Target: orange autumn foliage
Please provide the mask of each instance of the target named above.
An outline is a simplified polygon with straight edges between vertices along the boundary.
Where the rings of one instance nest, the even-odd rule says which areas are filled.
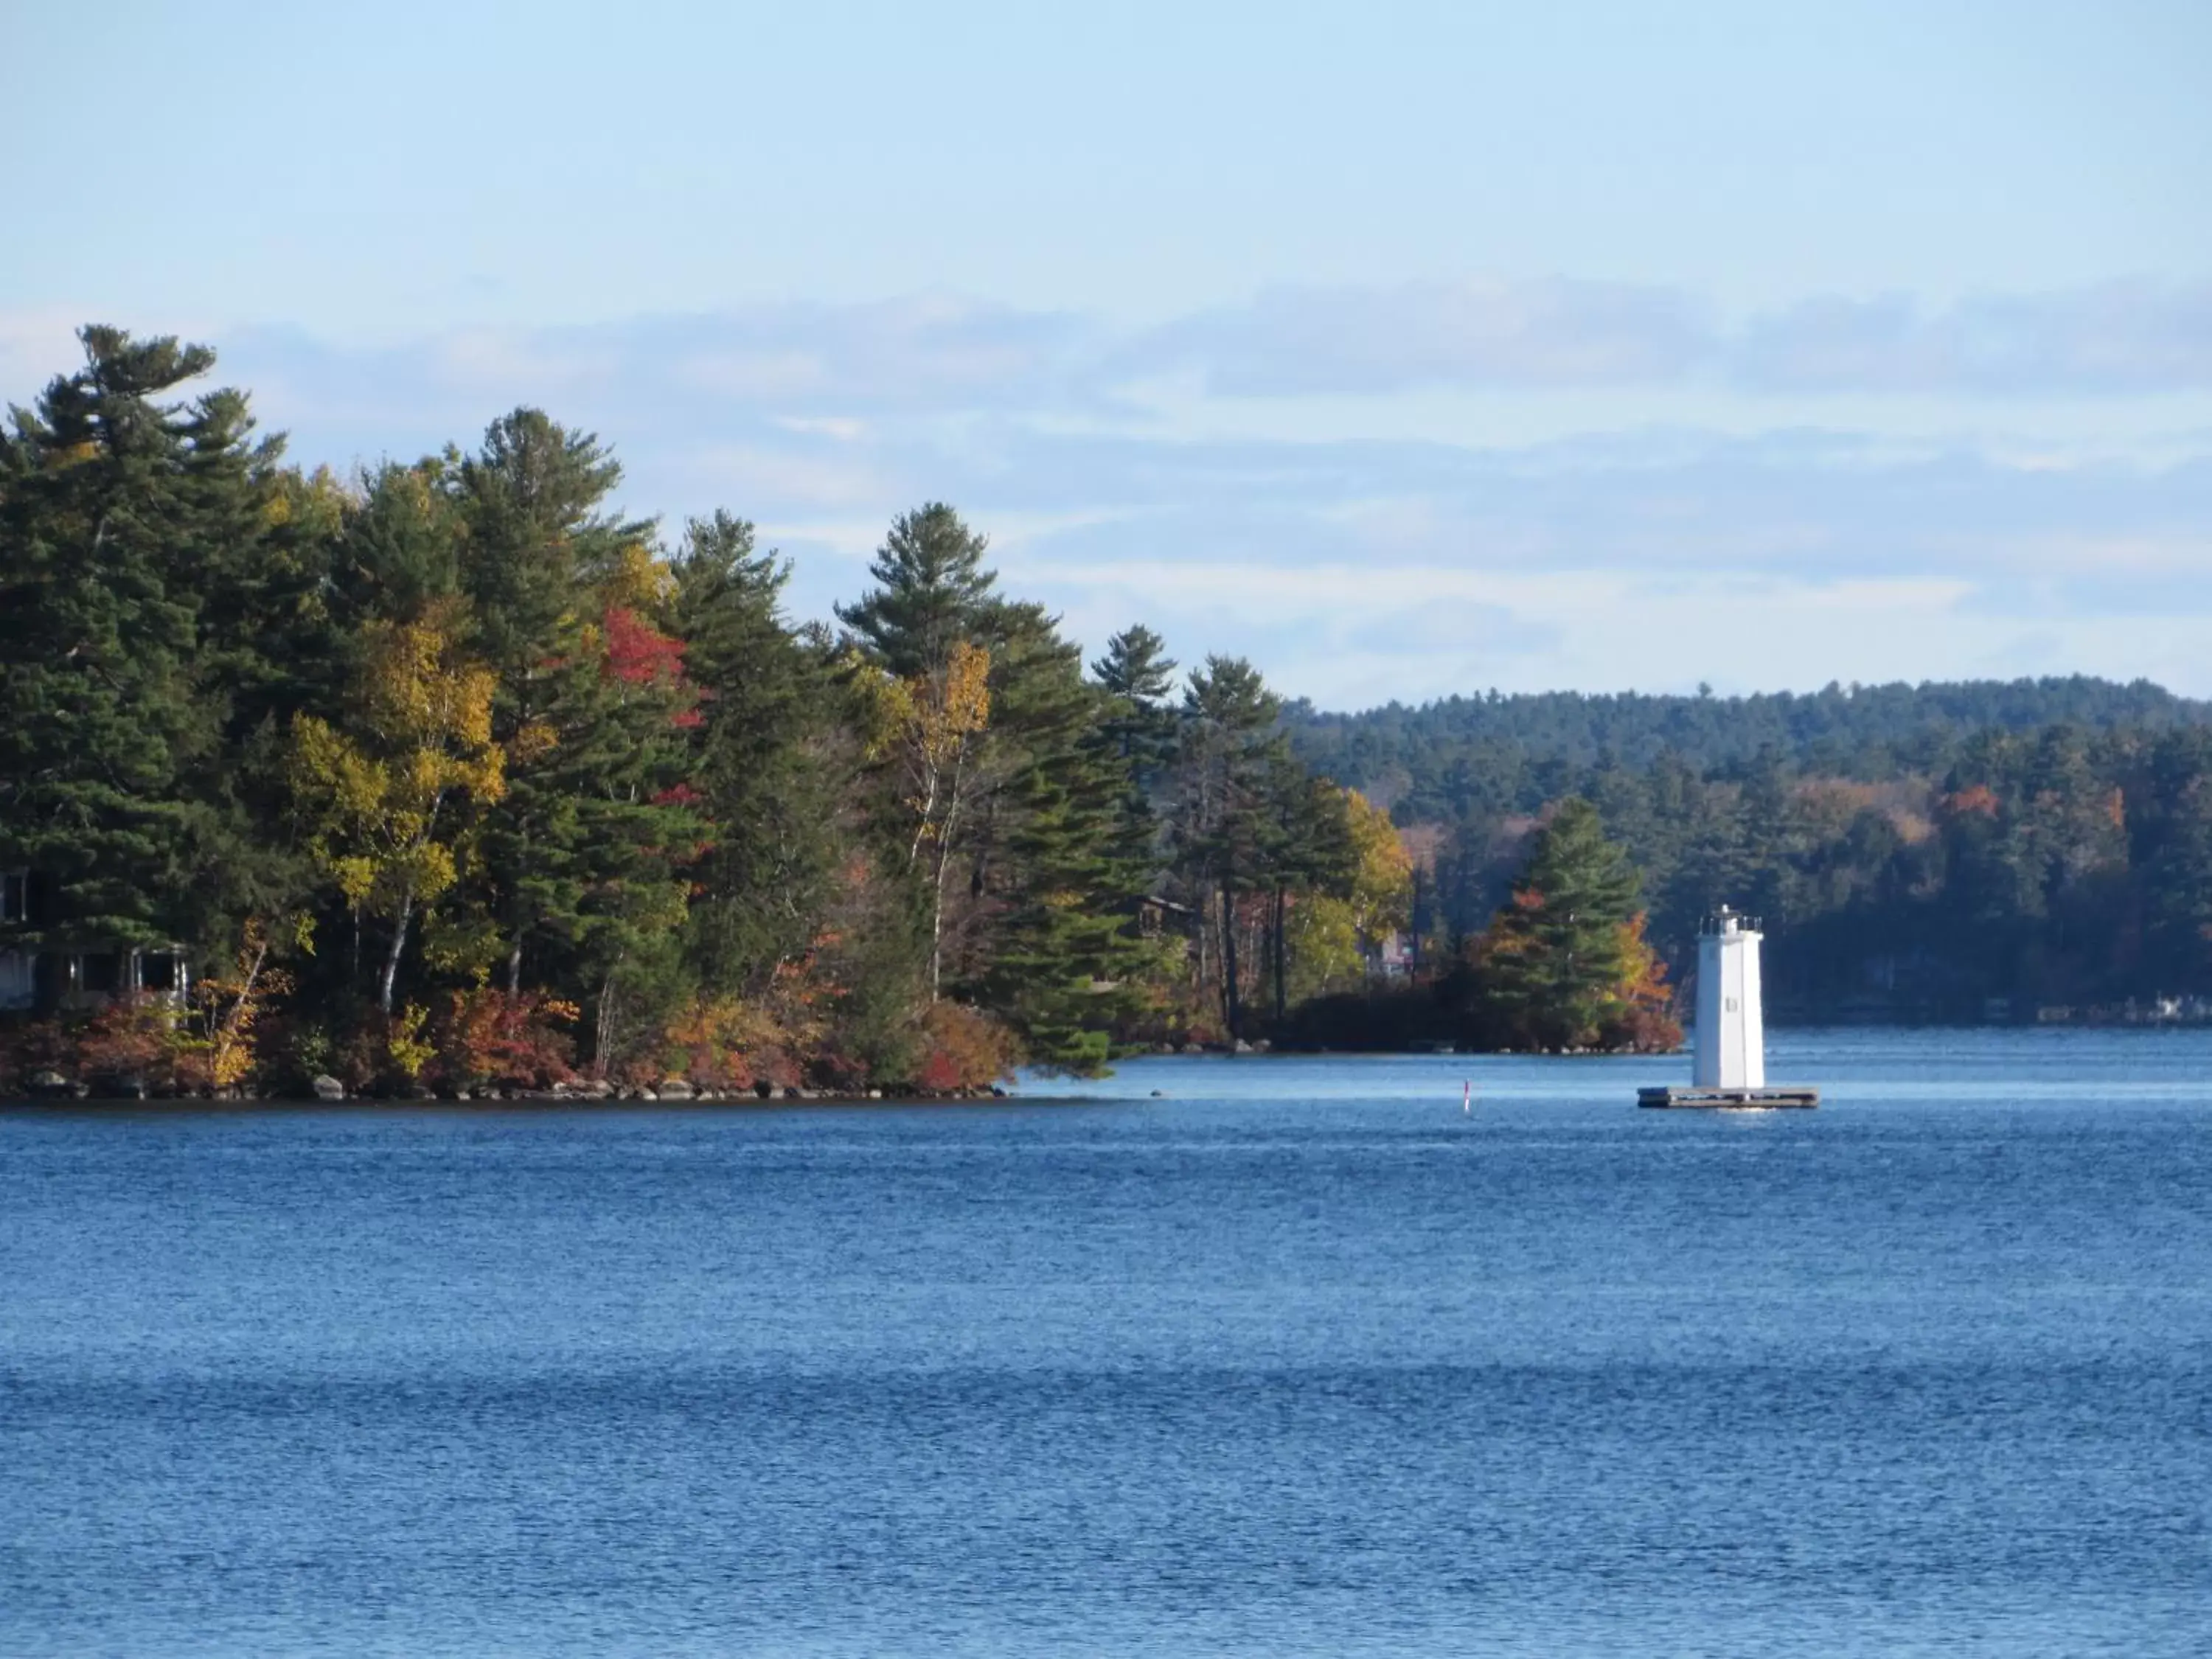
[[[1954,817],[1975,815],[1994,819],[2000,814],[2001,804],[1998,796],[1986,786],[1978,784],[1945,797],[1942,804],[1945,811]]]
[[[1011,1076],[1020,1058],[1018,1045],[1007,1028],[981,1011],[945,1000],[930,1006],[923,1024],[927,1047],[915,1079],[926,1091],[944,1092],[982,1089]]]
[[[1684,1031],[1671,1012],[1674,994],[1667,982],[1664,963],[1645,938],[1646,915],[1639,912],[1619,929],[1620,946],[1624,969],[1605,1027],[1605,1047],[1641,1053],[1668,1053],[1680,1046]]]
[[[499,988],[483,986],[453,993],[434,1033],[436,1074],[448,1086],[469,1089],[482,1087],[545,1088],[574,1078],[574,1039],[570,1033],[580,1013],[576,1004],[532,991],[510,995]]]

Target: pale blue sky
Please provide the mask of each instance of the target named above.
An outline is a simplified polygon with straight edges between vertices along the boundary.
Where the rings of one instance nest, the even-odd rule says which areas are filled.
[[[1335,704],[1486,687],[1754,686],[2081,670],[2212,686],[2212,4],[2130,4],[1009,6],[33,6],[0,0],[0,88],[14,159],[0,229],[0,396],[22,399],[70,359],[69,326],[90,317],[210,339],[302,459],[341,464],[463,440],[520,399],[603,432],[629,465],[634,507],[745,513],[799,559],[798,610],[848,596],[889,514],[942,495],[992,532],[1011,580],[1060,606],[1087,640],[1141,616],[1182,650],[1245,650],[1285,687]],[[1692,640],[1716,623],[1738,642],[1713,661]]]

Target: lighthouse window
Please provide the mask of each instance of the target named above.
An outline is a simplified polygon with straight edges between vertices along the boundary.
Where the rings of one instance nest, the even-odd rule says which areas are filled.
[[[1739,1012],[1740,1004],[1737,999],[1733,997],[1725,999],[1725,1012]]]

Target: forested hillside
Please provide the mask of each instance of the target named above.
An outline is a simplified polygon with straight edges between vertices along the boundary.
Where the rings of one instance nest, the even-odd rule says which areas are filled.
[[[1770,989],[1784,1018],[2030,1018],[2154,1010],[2159,1000],[2212,995],[2212,709],[2151,686],[2078,679],[1880,688],[1742,698],[1548,696],[1465,700],[1343,717],[1292,711],[1294,747],[1314,766],[1388,806],[1419,854],[1417,920],[1435,962],[1482,930],[1509,887],[1530,828],[1563,797],[1587,796],[1639,867],[1650,936],[1678,974],[1689,964],[1698,918],[1722,902],[1765,916]]]
[[[1666,758],[1705,773],[1767,757],[1808,773],[1875,782],[1940,769],[1966,738],[1993,729],[2021,734],[2057,725],[2151,732],[2212,724],[2212,703],[2181,698],[2143,680],[2125,684],[2079,677],[2033,680],[1838,687],[1808,694],[1775,693],[1730,697],[1562,692],[1453,697],[1412,708],[1395,704],[1357,714],[1322,714],[1301,700],[1285,710],[1297,750],[1307,761],[1413,821],[1458,818],[1471,811],[1533,811],[1567,778],[1607,763],[1641,769]]]

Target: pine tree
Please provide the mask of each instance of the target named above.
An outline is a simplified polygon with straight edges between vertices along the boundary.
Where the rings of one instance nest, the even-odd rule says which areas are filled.
[[[949,505],[933,501],[896,519],[869,569],[876,586],[854,605],[836,607],[836,616],[857,635],[872,659],[897,680],[942,673],[957,643],[981,644],[985,621],[996,603],[995,578],[981,563],[988,540],[968,527]]]
[[[199,681],[216,727],[215,743],[197,757],[186,786],[209,808],[210,823],[196,860],[204,939],[222,934],[216,963],[233,962],[242,942],[257,939],[288,956],[313,908],[316,877],[310,862],[288,838],[289,721],[299,710],[332,706],[349,647],[332,610],[331,567],[353,502],[327,471],[308,477],[277,465],[278,440],[233,448],[234,464],[209,492],[224,500],[227,529],[201,577]],[[242,399],[231,417],[245,428]],[[255,945],[246,955],[265,958],[270,952]]]
[[[622,471],[593,434],[569,432],[535,409],[520,408],[490,424],[477,455],[445,460],[437,480],[465,536],[456,578],[471,603],[474,642],[496,676],[492,733],[508,757],[506,793],[480,816],[464,911],[447,916],[447,954],[459,969],[499,962],[509,995],[520,994],[533,947],[572,963],[591,939],[605,939],[629,899],[605,866],[622,844],[654,844],[652,795],[676,781],[652,685],[662,665],[647,662],[633,682],[610,665],[616,630],[637,628],[660,636],[624,599],[653,600],[648,524],[618,519],[605,509]],[[444,575],[433,557],[416,567],[394,562],[408,580],[432,586]],[[606,962],[622,955],[611,945],[590,978],[595,994],[605,988]],[[645,910],[663,916],[667,907],[656,896]],[[619,826],[642,817],[636,836]]]
[[[1594,1046],[1623,1018],[1630,993],[1649,964],[1630,947],[1641,939],[1636,903],[1639,880],[1623,848],[1607,840],[1595,809],[1580,798],[1569,798],[1536,834],[1510,902],[1497,914],[1480,947],[1478,963],[1481,1000],[1503,1045],[1550,1051]]]
[[[973,856],[976,836],[988,829],[982,799],[1005,773],[993,766],[989,733],[993,696],[1005,675],[993,663],[993,648],[1005,633],[1011,615],[995,593],[995,576],[981,564],[987,538],[969,530],[951,507],[936,501],[896,519],[870,569],[877,585],[853,606],[838,606],[836,614],[854,633],[869,675],[864,701],[872,705],[887,796],[883,817],[899,825],[893,839],[903,842],[906,872],[915,890],[927,933],[927,979],[933,1002],[945,985],[945,957],[963,948],[951,873]]]
[[[975,983],[981,1000],[1014,1025],[1035,1065],[1091,1075],[1104,1068],[1113,1030],[1136,1006],[1133,978],[1146,954],[1134,930],[1137,903],[1149,884],[1149,860],[1130,856],[1124,837],[1124,811],[1132,789],[1131,766],[1107,723],[1113,702],[1082,678],[1079,652],[1061,638],[1051,619],[1032,607],[1006,607],[994,619],[1000,647],[994,731],[1005,780],[994,793],[970,889],[993,912]]]
[[[690,922],[691,956],[706,985],[727,993],[758,992],[780,966],[795,961],[814,945],[832,900],[841,849],[841,822],[850,765],[836,721],[835,689],[823,652],[810,648],[787,629],[779,607],[790,566],[755,550],[753,526],[721,512],[690,522],[674,570],[673,621],[686,646],[687,672],[702,695],[689,777],[710,844],[693,872],[697,886]]]
[[[1101,726],[1135,774],[1139,786],[1146,786],[1173,755],[1176,726],[1170,702],[1174,687],[1175,660],[1166,656],[1164,640],[1140,623],[1110,637],[1105,654],[1091,665],[1091,672],[1098,686],[1115,701]]]
[[[1000,599],[994,574],[981,564],[986,543],[943,504],[932,504],[897,520],[871,570],[878,586],[840,613],[883,681],[884,722],[928,939],[930,987],[977,1001],[1012,1024],[1036,1063],[1085,1072],[1103,1065],[1109,1028],[1128,1007],[1135,912],[1147,872],[1121,842],[1131,771],[1102,730],[1111,705],[1082,678],[1080,654],[1040,607]]]
[[[527,717],[514,705],[571,628],[580,589],[595,588],[617,574],[629,550],[650,542],[651,524],[618,520],[602,510],[622,479],[621,468],[592,434],[569,432],[535,409],[524,406],[490,423],[477,454],[450,462],[453,491],[468,525],[469,547],[461,578],[475,609],[479,647],[501,678],[507,720]]]
[[[683,665],[681,642],[619,605],[608,605],[596,685],[571,682],[575,695],[556,705],[562,738],[544,775],[550,793],[576,803],[578,832],[573,865],[581,878],[581,896],[570,922],[579,968],[596,1004],[593,1064],[599,1076],[627,1062],[657,1076],[657,1034],[690,989],[683,955],[692,862],[703,830],[688,783],[687,730],[698,718]]]
[[[1209,915],[1219,937],[1218,984],[1223,1018],[1231,1037],[1241,1036],[1243,1024],[1243,899],[1262,885],[1268,847],[1267,788],[1285,745],[1275,727],[1281,705],[1251,665],[1243,659],[1208,656],[1204,668],[1192,672],[1185,696],[1176,771],[1176,799],[1170,836],[1175,863],[1204,915]],[[1203,940],[1200,963],[1201,981],[1206,976]]]
[[[208,938],[219,895],[210,854],[241,841],[205,792],[217,776],[226,709],[202,640],[204,594],[232,587],[252,559],[256,500],[274,453],[253,446],[243,398],[219,392],[187,404],[159,399],[213,366],[208,349],[94,326],[82,331],[85,368],[51,383],[33,410],[17,410],[0,444],[0,867],[28,866],[40,889],[40,923],[17,931],[21,943],[140,946]]]
[[[1266,926],[1274,1022],[1279,1028],[1287,1016],[1291,974],[1288,923],[1293,895],[1349,900],[1358,872],[1358,850],[1353,839],[1346,796],[1334,785],[1305,771],[1284,747],[1269,756],[1257,878],[1265,887],[1269,906]]]
[[[405,465],[387,461],[362,474],[351,499],[343,502],[342,525],[329,558],[333,626],[342,639],[375,620],[402,624],[420,619],[434,604],[461,595],[469,527],[453,486],[456,463],[442,456]]]
[[[1150,890],[1161,853],[1162,822],[1154,799],[1173,761],[1178,737],[1178,720],[1171,702],[1176,662],[1166,656],[1164,641],[1140,623],[1111,637],[1105,654],[1091,665],[1091,673],[1109,700],[1098,729],[1125,769],[1128,779],[1120,811],[1119,849],[1122,859],[1138,868],[1140,884]]]

